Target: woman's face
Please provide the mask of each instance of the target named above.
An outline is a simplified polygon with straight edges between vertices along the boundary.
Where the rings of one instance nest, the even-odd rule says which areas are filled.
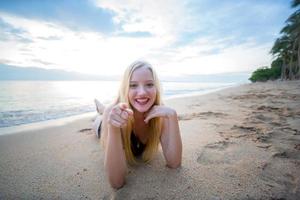
[[[139,112],[146,112],[151,108],[155,101],[157,92],[154,81],[152,73],[149,69],[145,67],[141,67],[141,68],[136,69],[132,74],[129,85],[129,94],[128,92],[129,101],[134,110],[138,111]]]

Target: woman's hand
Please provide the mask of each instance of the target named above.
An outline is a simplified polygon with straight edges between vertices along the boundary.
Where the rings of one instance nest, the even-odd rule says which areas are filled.
[[[153,106],[149,112],[147,114],[145,119],[145,123],[148,123],[150,119],[157,117],[162,117],[166,120],[163,120],[163,126],[160,139],[161,144],[164,156],[166,160],[167,166],[171,168],[176,168],[180,166],[181,165],[182,155],[182,144],[179,127],[177,115],[176,111],[171,108],[164,106]]]
[[[169,117],[176,116],[176,111],[171,108],[164,106],[160,105],[156,105],[151,108],[151,109],[146,115],[145,120],[144,118],[145,123],[148,123],[152,118],[159,117],[163,117],[167,118]]]
[[[116,105],[111,109],[111,110],[108,116],[108,123],[115,127],[120,128],[122,128],[126,126],[129,118],[131,116],[133,116],[133,112],[126,103],[120,103]]]

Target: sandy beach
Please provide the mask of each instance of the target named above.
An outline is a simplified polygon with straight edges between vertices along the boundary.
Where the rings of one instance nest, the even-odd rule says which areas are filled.
[[[167,168],[161,151],[150,164],[130,167],[125,187],[115,190],[110,187],[106,179],[103,164],[104,155],[98,139],[91,129],[93,117],[87,117],[69,122],[65,124],[33,130],[28,130],[13,134],[0,135],[0,199],[149,199],[209,199],[213,200],[230,199],[300,199],[300,81],[293,81],[283,82],[278,81],[274,82],[248,84],[204,95],[172,99],[164,103],[176,109],[178,113],[183,144],[183,155],[182,166],[178,169],[174,170]]]

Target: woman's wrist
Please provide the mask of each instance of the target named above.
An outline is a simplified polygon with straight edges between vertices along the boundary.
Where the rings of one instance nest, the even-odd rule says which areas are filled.
[[[177,114],[175,110],[170,108],[168,113],[167,114],[167,118],[170,118],[177,117]]]
[[[121,130],[122,129],[111,124],[108,124],[109,133],[112,134],[120,134]]]

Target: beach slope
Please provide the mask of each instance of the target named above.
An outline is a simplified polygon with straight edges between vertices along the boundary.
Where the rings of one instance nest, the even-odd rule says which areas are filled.
[[[300,81],[288,81],[286,82],[273,82],[248,84],[200,96],[187,97],[167,100],[166,104],[176,109],[178,113],[183,144],[183,155],[182,166],[178,169],[174,170],[167,168],[161,150],[152,163],[130,168],[125,187],[114,191],[107,182],[104,171],[103,162],[103,151],[96,136],[91,130],[92,118],[86,118],[74,121],[63,125],[0,136],[0,199],[299,199],[300,193]]]

